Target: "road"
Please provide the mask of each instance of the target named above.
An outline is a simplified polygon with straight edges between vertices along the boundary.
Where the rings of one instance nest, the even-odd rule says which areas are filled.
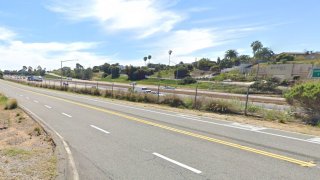
[[[121,101],[111,100],[31,87],[0,80],[0,91],[11,97],[16,98],[20,105],[44,121],[64,138],[70,148],[80,179],[227,179],[311,179],[320,179],[320,137],[305,135],[226,121],[165,110],[154,109]]]
[[[291,110],[291,107],[287,104],[283,98],[270,97],[251,95],[249,97],[249,103],[256,106],[266,109],[272,110],[287,111]],[[127,92],[129,87],[133,87],[125,84],[117,83],[112,85],[112,83],[98,82],[95,83],[91,81],[77,80],[67,81],[70,88],[88,88],[97,87],[102,90],[109,90],[113,89],[115,91],[123,91]],[[226,93],[222,93],[206,91],[200,91],[199,89],[198,94],[199,98],[203,97],[206,98],[206,97],[222,99],[233,101],[235,100],[245,104],[245,100],[246,96],[245,95]],[[176,90],[160,89],[161,94],[175,95],[184,98],[190,98],[194,100],[195,92],[188,90],[180,90],[182,89]],[[42,82],[29,81],[29,83],[39,83],[60,86],[61,80],[45,80]],[[146,86],[150,89],[156,92],[158,89],[153,86]],[[27,81],[25,80],[21,79],[17,81]],[[140,88],[143,86],[135,86]],[[12,79],[16,81],[18,79]],[[5,77],[11,79],[10,77]]]

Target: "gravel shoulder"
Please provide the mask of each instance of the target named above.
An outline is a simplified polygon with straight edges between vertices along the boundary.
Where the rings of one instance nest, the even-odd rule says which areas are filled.
[[[4,110],[4,106],[0,105],[0,180],[21,179],[42,179],[46,180],[57,178],[57,157],[55,153],[55,145],[52,139],[42,128],[39,124],[38,124],[22,110],[19,108],[11,110]]]

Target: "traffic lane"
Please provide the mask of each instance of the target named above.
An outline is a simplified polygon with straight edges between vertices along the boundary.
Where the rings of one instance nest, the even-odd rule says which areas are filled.
[[[197,145],[193,145],[189,148],[185,148],[187,149],[191,149],[193,147],[199,147],[201,149],[206,149],[208,148],[203,148]],[[161,139],[173,139],[171,138],[160,138]],[[225,159],[223,159],[221,162],[228,161]],[[129,130],[134,129],[133,126],[132,128],[128,128]],[[168,155],[171,157],[175,157],[174,155],[170,156],[172,155]],[[228,152],[225,150],[221,151],[224,152]],[[209,164],[213,164],[211,163],[210,163],[207,165],[206,166],[205,164],[206,168]],[[137,131],[139,132],[146,132],[144,131]],[[168,141],[166,141],[165,141],[162,143],[160,144],[165,144],[163,143]],[[144,133],[141,135],[145,136],[145,134]],[[184,141],[180,141],[180,140],[177,142],[182,142]],[[175,146],[176,141],[172,143],[174,143]],[[169,152],[167,153],[163,153],[165,154],[169,154]],[[188,157],[190,157],[190,155],[185,156]],[[128,141],[131,142],[135,142],[133,141]],[[207,157],[203,158],[206,159],[207,159]],[[266,163],[269,164],[273,164],[271,163]],[[242,172],[245,172],[243,169]],[[233,159],[236,157],[232,157]],[[133,125],[136,126],[136,124]],[[158,138],[156,138],[156,139],[160,139]],[[123,129],[125,128],[120,128]],[[180,152],[179,150],[179,152],[178,155]],[[180,158],[183,159],[185,158]],[[245,160],[247,159],[246,157]],[[215,161],[216,163],[216,158]],[[243,173],[246,174],[248,173]],[[152,131],[151,133],[153,133]],[[129,137],[131,137],[130,135]],[[125,139],[127,139],[126,137]],[[139,137],[138,139],[140,139]],[[185,144],[184,142],[183,144]],[[165,147],[167,147],[166,145]],[[157,149],[159,149],[158,147]],[[173,147],[172,149],[174,149]],[[174,154],[176,154],[175,152]],[[202,154],[201,152],[200,154]],[[179,157],[178,159],[180,159]],[[234,166],[233,168],[235,168]],[[265,169],[264,167],[263,169]],[[215,175],[214,177],[216,177]],[[188,141],[189,143],[189,140]],[[222,170],[223,172],[223,169]]]
[[[103,178],[107,177],[119,179],[130,179],[133,177],[136,179],[150,179],[155,176],[158,179],[182,179],[181,173],[193,178],[200,178],[195,174],[175,166],[167,169],[163,169],[163,165],[153,161],[154,157],[153,153],[146,152],[142,149],[134,148],[134,146],[129,146],[124,142],[120,141],[128,141],[127,138],[117,139],[117,133],[110,135],[110,137],[104,136],[101,132],[91,128],[90,124],[96,124],[101,121],[105,123],[104,119],[111,119],[107,122],[112,123],[109,128],[111,132],[113,132],[112,128],[115,128],[120,121],[118,117],[111,117],[104,114],[94,112],[85,108],[80,108],[77,106],[67,105],[56,100],[50,100],[50,106],[57,110],[55,112],[47,109],[39,104],[35,105],[31,100],[35,98],[39,99],[39,102],[49,101],[47,100],[49,99],[32,95],[33,94],[23,93],[31,99],[26,102],[22,102],[23,105],[43,119],[61,135],[70,146],[75,156],[76,163],[81,177],[85,179],[94,177],[97,178]],[[72,117],[61,116],[61,112],[65,112],[63,111],[71,112]],[[119,132],[122,128],[114,131]],[[12,88],[10,91],[13,92]]]
[[[49,94],[64,98],[67,98],[76,101],[114,110],[119,111],[124,111],[120,109],[125,107],[125,112],[133,115],[137,115],[145,117],[160,122],[164,122],[171,125],[175,125],[193,130],[197,130],[203,132],[222,137],[225,137],[236,140],[264,146],[275,149],[302,155],[307,157],[311,157],[317,159],[319,158],[319,153],[317,153],[319,149],[319,145],[308,142],[298,141],[294,139],[290,139],[283,137],[276,136],[268,134],[268,129],[257,131],[251,131],[235,128],[238,126],[233,126],[234,123],[227,122],[227,123],[211,119],[205,118],[200,117],[200,119],[192,117],[185,117],[167,116],[172,114],[169,112],[161,114],[167,117],[163,119],[163,116],[157,116],[157,114],[140,109],[134,108],[136,109],[131,108],[128,106],[122,106],[118,104],[112,103],[105,101],[102,103],[98,101],[88,101],[87,99],[83,99],[79,98],[80,96],[67,95],[59,93],[51,92]],[[298,134],[286,133],[288,137],[298,138],[307,140],[312,138],[311,137]],[[283,132],[279,133],[281,132],[274,130],[273,134],[277,134],[285,136]],[[225,126],[220,125],[232,125],[233,127]],[[211,122],[216,123],[218,124],[211,124]]]

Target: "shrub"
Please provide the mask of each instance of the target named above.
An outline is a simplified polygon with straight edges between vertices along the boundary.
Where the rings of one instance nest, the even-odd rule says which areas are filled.
[[[162,104],[167,104],[172,107],[185,107],[185,104],[183,100],[181,100],[178,96],[172,95],[174,96],[165,96],[162,102]]]
[[[197,82],[196,79],[195,79],[191,77],[187,77],[183,78],[182,80],[180,80],[178,84],[183,85],[196,83]]]
[[[9,110],[17,108],[17,104],[18,104],[16,99],[10,99],[6,102],[5,109],[8,110]]]
[[[225,114],[228,113],[232,113],[237,114],[241,113],[241,106],[233,102],[220,100],[213,99],[206,103],[205,107],[204,107],[206,111],[221,113]]]
[[[297,106],[301,106],[305,110],[309,117],[309,122],[314,125],[318,124],[320,121],[320,82],[308,82],[306,83],[300,84],[295,86],[284,95],[286,99],[289,104]]]

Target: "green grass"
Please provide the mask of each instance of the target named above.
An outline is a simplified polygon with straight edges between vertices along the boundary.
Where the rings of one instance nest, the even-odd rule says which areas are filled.
[[[55,79],[59,78],[59,77],[48,74],[45,74],[44,78],[49,79]]]
[[[6,156],[12,157],[19,156],[27,156],[31,154],[30,152],[22,149],[14,148],[8,148],[10,149],[5,149],[3,150],[3,154]]]
[[[161,70],[160,72],[161,78],[174,78],[174,69],[170,69],[166,70]],[[157,72],[153,75],[149,77],[156,78],[158,77],[158,73]]]
[[[7,97],[1,94],[0,95],[0,105],[5,105],[8,99]]]

